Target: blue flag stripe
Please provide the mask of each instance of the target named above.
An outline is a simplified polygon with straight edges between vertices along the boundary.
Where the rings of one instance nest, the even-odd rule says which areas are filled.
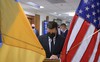
[[[0,34],[0,48],[2,45],[2,39]]]
[[[21,0],[16,0],[14,1],[19,2]]]

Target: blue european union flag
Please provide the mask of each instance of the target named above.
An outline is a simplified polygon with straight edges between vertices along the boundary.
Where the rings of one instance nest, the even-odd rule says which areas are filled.
[[[2,39],[0,34],[0,48],[2,45]]]

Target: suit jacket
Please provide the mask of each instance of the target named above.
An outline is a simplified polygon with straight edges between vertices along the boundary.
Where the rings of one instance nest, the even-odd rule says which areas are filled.
[[[61,31],[61,35],[66,38],[68,31],[67,29],[64,33],[62,32]]]
[[[37,37],[39,36],[39,34],[38,30],[34,28],[33,30]]]
[[[47,34],[45,35],[39,36],[38,38],[46,53],[46,58],[51,58],[49,57],[53,54],[56,55],[60,55],[60,53],[62,49],[64,42],[64,37],[63,37],[60,35],[56,36],[54,49],[53,52],[54,53],[51,53],[49,47],[49,43]]]

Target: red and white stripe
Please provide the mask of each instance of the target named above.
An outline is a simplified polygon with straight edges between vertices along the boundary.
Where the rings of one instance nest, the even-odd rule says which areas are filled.
[[[100,34],[96,31],[98,30],[94,27],[95,26],[90,23],[86,21],[82,18],[77,16],[78,15],[75,15],[71,24],[71,26],[69,30],[68,35],[66,39],[63,50],[62,50],[62,53],[63,55],[62,55],[61,59],[64,58],[62,61],[63,62],[100,62],[100,50],[99,52],[100,48],[99,46],[100,40]],[[66,50],[66,52],[65,57],[64,54],[63,53],[65,53],[65,51],[63,51],[64,50]]]

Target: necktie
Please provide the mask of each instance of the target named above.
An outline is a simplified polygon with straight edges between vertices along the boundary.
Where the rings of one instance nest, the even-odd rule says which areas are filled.
[[[54,43],[52,38],[51,47],[51,53],[53,53],[54,47]]]

